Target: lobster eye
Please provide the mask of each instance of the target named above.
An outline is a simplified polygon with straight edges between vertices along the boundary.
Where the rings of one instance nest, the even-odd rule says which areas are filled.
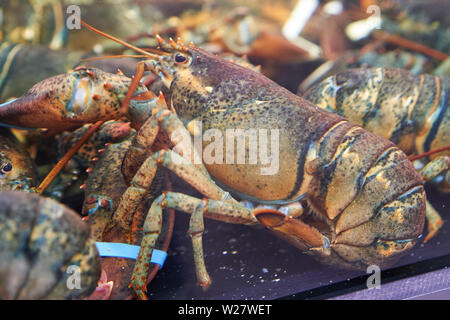
[[[5,174],[11,171],[12,170],[12,166],[11,163],[7,163],[2,167],[1,171],[4,175]]]
[[[182,63],[186,62],[187,58],[183,55],[179,53],[177,53],[174,58],[177,63]]]

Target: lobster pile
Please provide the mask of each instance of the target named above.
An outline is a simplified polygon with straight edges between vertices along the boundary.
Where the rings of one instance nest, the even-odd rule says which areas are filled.
[[[47,6],[34,4],[36,18],[32,40],[20,38],[22,28],[7,18],[1,47],[0,114],[0,152],[0,244],[0,298],[11,299],[147,299],[149,284],[165,261],[173,231],[175,210],[190,214],[188,233],[191,239],[197,283],[205,290],[213,284],[206,266],[203,244],[204,218],[265,228],[322,263],[338,268],[364,270],[374,265],[386,270],[420,242],[427,242],[439,233],[444,221],[427,199],[423,182],[433,184],[438,192],[450,193],[450,129],[448,60],[442,64],[438,61],[447,47],[431,49],[423,45],[420,54],[426,61],[420,74],[393,67],[382,57],[371,65],[365,58],[367,50],[379,57],[394,53],[402,58],[417,54],[410,46],[381,54],[395,44],[393,38],[374,32],[368,39],[351,42],[341,30],[365,13],[352,7],[338,16],[326,12],[324,3],[308,23],[304,33],[322,46],[321,54],[279,34],[280,22],[286,20],[292,0],[277,6],[265,2],[263,13],[249,2],[248,8],[237,7],[225,14],[231,3],[220,4],[210,17],[201,10],[166,17],[149,16],[145,6],[158,7],[150,2],[132,9],[139,13],[139,25],[152,25],[156,34],[140,31],[126,41],[92,27],[87,15],[79,21],[83,32],[60,40],[60,32],[45,29]],[[340,47],[326,40],[334,37],[315,33],[317,23],[328,20],[339,28]],[[386,19],[402,19],[394,5],[386,8]],[[409,33],[394,30],[404,24],[391,21],[393,32],[405,38]],[[179,180],[193,189],[172,191]],[[180,4],[202,9],[201,3],[184,1]],[[63,2],[51,3],[54,14],[64,6]],[[121,17],[121,11],[111,6],[111,18]],[[49,47],[37,46],[51,35]],[[85,51],[91,40],[97,51]],[[97,57],[98,51],[108,51],[109,56]],[[437,67],[436,75],[424,74]],[[110,41],[98,44],[99,37]],[[426,56],[430,52],[442,54]]]

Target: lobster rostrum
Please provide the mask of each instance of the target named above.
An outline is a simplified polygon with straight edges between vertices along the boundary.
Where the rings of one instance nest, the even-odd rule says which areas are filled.
[[[132,168],[124,175],[130,177],[130,187],[123,194],[112,219],[117,227],[130,228],[129,211],[135,209],[152,183],[158,166],[168,168],[204,195],[204,200],[176,192],[165,192],[152,203],[145,220],[140,252],[130,284],[139,298],[145,298],[147,272],[152,252],[161,230],[162,210],[172,208],[191,214],[189,233],[192,239],[197,276],[200,285],[205,288],[211,283],[202,255],[203,216],[227,222],[251,225],[261,224],[309,254],[326,263],[346,268],[364,268],[368,265],[376,264],[383,268],[393,263],[416,243],[422,232],[425,214],[425,195],[421,178],[405,154],[392,143],[349,122],[342,117],[328,112],[297,96],[258,73],[224,60],[192,45],[187,46],[173,41],[167,42],[158,37],[160,49],[147,52],[108,36],[146,56],[148,60],[140,62],[122,105],[122,110],[133,109],[135,90],[144,71],[151,71],[161,76],[170,90],[170,107],[155,107],[139,132],[122,168]],[[260,174],[266,163],[249,164],[220,162],[195,164],[187,154],[165,149],[154,153],[148,152],[160,128],[171,138],[176,128],[191,135],[198,134],[199,122],[204,129],[214,129],[224,132],[228,129],[279,129],[279,140],[272,143],[279,151],[279,165],[276,174]],[[285,215],[283,210],[302,199],[314,210],[312,215]],[[251,209],[232,198],[230,192],[243,200],[279,206],[280,210],[268,209]],[[189,139],[191,154],[205,151],[195,149]],[[0,108],[0,122],[4,119]],[[227,154],[228,144],[222,154]]]

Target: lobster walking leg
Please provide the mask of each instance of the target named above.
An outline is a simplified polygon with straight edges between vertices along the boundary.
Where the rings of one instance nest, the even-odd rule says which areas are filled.
[[[164,130],[168,136],[171,143],[175,145],[179,141],[173,141],[181,135],[182,142],[186,144],[182,146],[184,151],[190,151],[182,155],[189,160],[192,151],[194,159],[200,158],[193,146],[190,138],[190,134],[181,121],[175,114],[168,109],[164,96],[160,94],[154,107],[152,107],[152,116],[143,124],[135,138],[131,147],[127,153],[122,166],[122,171],[126,179],[129,180],[134,176],[139,168],[150,153],[150,148],[153,144],[160,129]],[[202,162],[196,165],[200,169],[208,176],[208,173]]]
[[[283,214],[274,210],[270,213],[266,210],[252,210],[239,203],[235,203],[210,199],[203,200],[180,193],[172,192],[167,192],[156,199],[151,206],[144,225],[144,236],[135,271],[130,284],[134,289],[138,296],[142,297],[142,289],[144,288],[146,272],[157,236],[159,228],[158,221],[160,221],[163,209],[170,208],[191,214],[189,230],[192,239],[197,278],[200,285],[205,288],[210,284],[211,280],[206,270],[203,254],[202,242],[203,224],[203,215],[208,218],[230,223],[237,223],[250,225],[260,223],[294,241],[299,242],[303,241],[303,246],[316,250],[321,250],[326,254],[329,242],[318,230],[296,219],[290,217],[286,218]]]
[[[193,249],[194,260],[197,279],[200,286],[205,290],[209,287],[211,283],[211,279],[207,271],[204,259],[202,239],[203,234],[204,230],[204,212],[207,206],[207,200],[205,200],[194,210],[192,214],[190,219],[189,230],[189,234],[191,238]]]
[[[425,182],[431,181],[437,176],[444,173],[448,172],[450,162],[450,158],[445,155],[439,157],[434,159],[430,162],[423,168],[419,171],[421,175]],[[438,212],[434,209],[432,205],[427,200],[426,205],[426,217],[428,224],[428,233],[423,242],[427,242],[435,236],[444,223]]]
[[[450,162],[450,157],[445,155],[439,157],[434,159],[430,162],[423,168],[419,171],[423,178],[425,182],[431,181],[432,180],[439,175],[445,173],[449,170]]]
[[[141,202],[147,190],[152,183],[158,165],[162,165],[175,173],[184,179],[195,188],[209,197],[213,199],[221,199],[229,195],[214,184],[202,162],[199,164],[195,165],[190,162],[190,154],[193,153],[193,157],[201,159],[197,154],[190,138],[189,133],[181,121],[177,116],[167,109],[164,98],[160,95],[159,101],[153,111],[154,115],[147,120],[141,128],[123,162],[122,171],[125,177],[133,177],[130,183],[130,186],[123,195],[113,218],[116,223],[123,228],[129,228],[131,216],[129,212],[134,212],[139,203]],[[183,140],[183,157],[172,151],[163,150],[151,155],[142,163],[143,157],[149,153],[149,149],[158,133],[160,127],[169,135],[169,139],[173,138],[176,131],[185,137]],[[170,141],[175,144],[175,141]]]
[[[174,192],[167,192],[158,197],[152,204],[144,224],[144,236],[141,243],[141,247],[133,276],[130,283],[138,297],[144,297],[142,290],[145,286],[145,279],[153,250],[154,245],[157,239],[160,226],[158,221],[160,221],[163,209],[170,208],[192,214],[194,214],[190,224],[190,231],[193,236],[197,232],[199,236],[203,228],[201,221],[204,213],[206,217],[231,223],[257,224],[257,221],[251,210],[238,203],[233,203],[213,200],[209,200],[205,206],[202,206],[203,200],[183,194]],[[206,287],[210,281],[204,265],[200,236],[193,237],[194,253],[196,264],[196,273],[199,277],[199,283]]]
[[[424,243],[428,242],[431,239],[436,235],[443,224],[443,220],[439,214],[429,202],[427,199],[426,204],[426,217],[428,228],[428,232],[424,240]]]
[[[147,299],[145,292],[147,291],[146,284],[152,254],[156,244],[156,242],[161,232],[162,224],[162,209],[158,207],[151,206],[145,220],[143,230],[143,238],[141,242],[141,246],[131,281],[128,288],[132,288],[139,299]]]
[[[131,182],[130,186],[123,195],[113,218],[118,225],[125,229],[129,228],[131,215],[128,213],[134,212],[137,206],[142,200],[146,191],[150,186],[153,180],[158,165],[165,167],[173,172],[200,192],[209,198],[214,199],[224,199],[228,198],[229,194],[221,189],[212,181],[210,177],[206,175],[189,161],[171,150],[162,150],[154,154],[147,158],[138,171]]]

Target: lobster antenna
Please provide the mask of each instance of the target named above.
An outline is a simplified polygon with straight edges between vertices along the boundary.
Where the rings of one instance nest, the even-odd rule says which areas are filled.
[[[108,56],[105,56],[93,57],[81,59],[81,61],[86,61],[99,60],[106,59],[123,58],[144,58],[147,56],[141,55],[112,55]]]
[[[92,125],[89,129],[81,138],[60,160],[53,168],[50,172],[36,189],[36,193],[42,194],[53,181],[59,173],[64,167],[68,162],[78,151],[84,144],[97,130],[105,121],[101,120]]]
[[[82,20],[80,18],[80,22],[89,29],[96,33],[100,35],[116,42],[126,47],[142,54],[149,57],[153,58],[157,58],[158,57],[150,53],[149,52],[139,48],[128,43],[115,37],[105,33],[91,26]],[[158,54],[163,54],[162,52]]]
[[[170,55],[170,54],[153,48],[141,48],[144,50],[149,52],[153,52],[157,54],[164,55]]]
[[[448,146],[447,146],[440,148],[429,151],[422,154],[409,156],[408,158],[410,161],[414,161],[428,156],[433,154],[448,150],[450,150],[450,145]]]

